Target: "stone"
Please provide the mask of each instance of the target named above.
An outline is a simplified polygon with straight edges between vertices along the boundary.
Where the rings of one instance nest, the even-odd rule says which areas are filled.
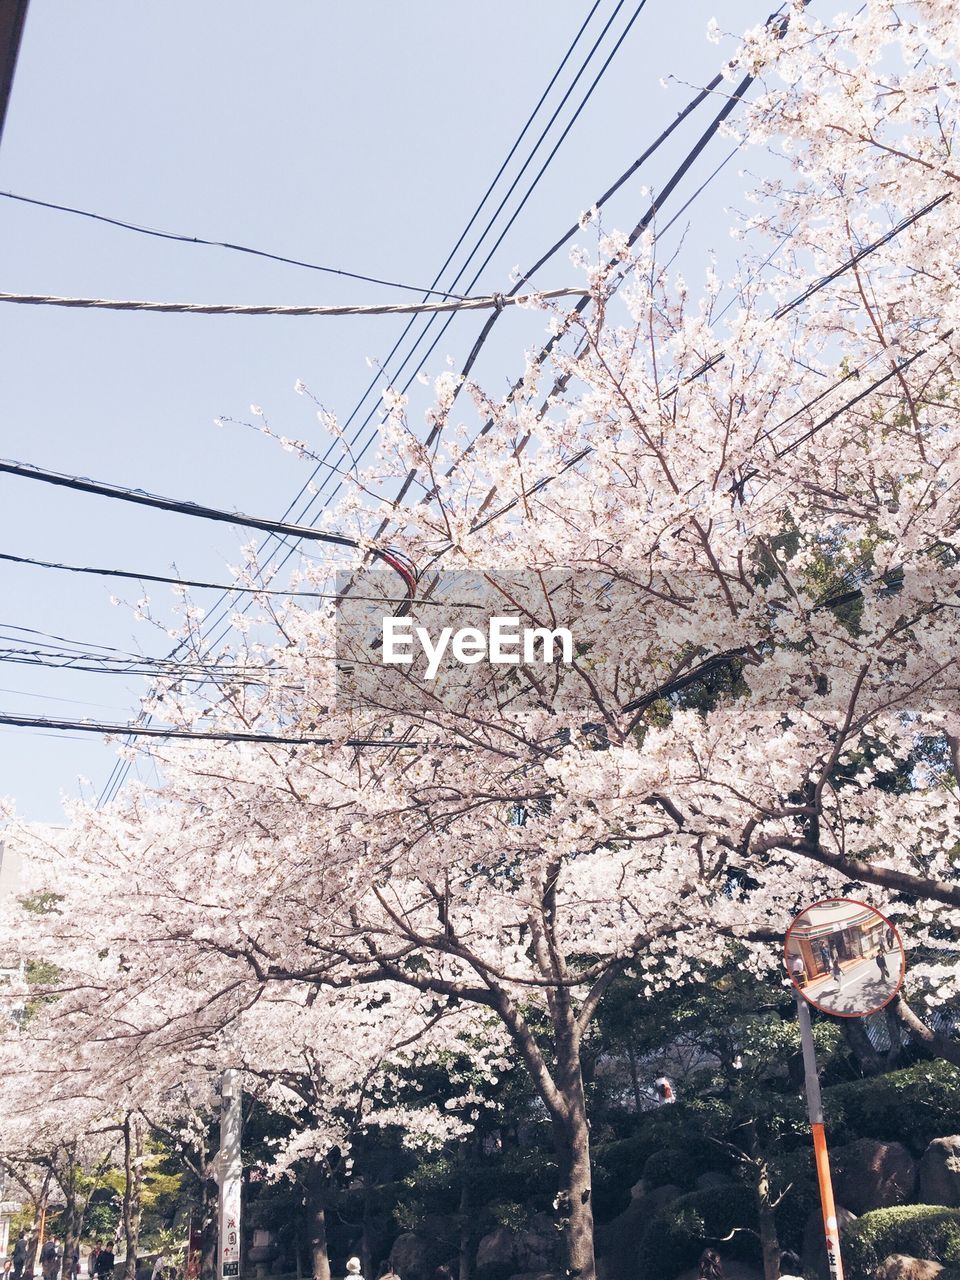
[[[900,1254],[892,1254],[885,1258],[876,1269],[876,1280],[935,1280],[944,1269],[941,1263],[929,1260],[923,1260]]]
[[[960,1208],[960,1136],[949,1136],[935,1139],[928,1145],[919,1163],[920,1203],[934,1204]]]
[[[822,1215],[819,1208],[810,1214],[805,1226],[801,1256],[801,1269],[804,1276],[816,1275],[817,1280],[829,1280]],[[841,1243],[845,1234],[857,1220],[857,1216],[846,1208],[837,1205],[836,1212]]]
[[[855,1214],[860,1215],[872,1210],[910,1203],[913,1198],[917,1177],[916,1163],[910,1153],[902,1144],[895,1142],[885,1143],[865,1138],[835,1149],[830,1155],[835,1197]]]
[[[551,1273],[558,1261],[559,1235],[550,1216],[546,1214],[535,1214],[525,1227],[516,1230],[500,1226],[480,1239],[477,1249],[477,1271],[495,1276],[523,1274],[527,1275]]]
[[[432,1264],[432,1252],[428,1241],[414,1232],[406,1232],[398,1236],[392,1246],[389,1257],[391,1268],[405,1280],[430,1280],[434,1268]]]
[[[614,1219],[596,1228],[595,1244],[599,1262],[598,1280],[635,1280],[637,1251],[643,1231],[652,1217],[683,1194],[679,1187],[666,1185],[635,1197],[624,1211]]]

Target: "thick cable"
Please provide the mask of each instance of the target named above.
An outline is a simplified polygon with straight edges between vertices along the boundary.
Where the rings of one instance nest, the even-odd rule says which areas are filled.
[[[437,302],[389,304],[331,305],[307,306],[188,303],[59,296],[0,292],[0,303],[85,309],[172,314],[309,317],[339,317],[355,315],[369,316],[491,310],[497,315],[507,306],[527,304],[535,300],[577,296],[582,292],[581,287],[567,287],[519,295],[515,292]]]
[[[239,731],[196,731],[157,726],[118,724],[80,720],[64,720],[23,715],[0,714],[0,725],[19,727],[62,730],[71,732],[94,733],[105,736],[143,737],[197,741],[216,741],[232,743],[253,743],[277,745],[305,745],[342,746],[348,748],[417,748],[431,745],[417,741],[404,741],[385,739],[350,739],[342,740],[326,737],[273,735]],[[449,743],[443,749],[449,749]]]
[[[349,536],[321,531],[312,527],[271,520],[170,498],[43,469],[32,465],[0,460],[0,472],[65,488],[134,504],[223,523],[233,524],[359,550],[365,549],[362,543]],[[416,576],[391,552],[378,547],[369,547],[370,553],[393,569],[403,580],[408,596],[415,594]]]

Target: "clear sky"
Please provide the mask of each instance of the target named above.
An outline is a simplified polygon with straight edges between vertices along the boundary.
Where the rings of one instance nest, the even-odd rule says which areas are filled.
[[[189,235],[226,240],[418,286],[432,281],[589,11],[586,0],[489,0],[478,6],[435,0],[394,1],[246,0],[32,0],[0,154],[0,189]],[[402,318],[270,318],[159,316],[0,305],[0,456],[221,507],[280,518],[308,475],[306,465],[250,430],[212,425],[220,414],[248,419],[250,403],[262,404],[277,432],[326,447],[311,405],[292,390],[300,378],[344,421],[372,379],[366,356],[383,362],[405,326]],[[770,0],[649,0],[579,118],[473,291],[508,288],[511,268],[534,261],[635,158],[733,49],[705,40],[708,18],[735,32],[766,19]],[[212,248],[170,243],[0,197],[0,290],[12,292],[186,301],[295,304],[404,300],[412,296]],[[0,551],[36,558],[222,580],[249,533],[172,514],[156,513],[0,475]],[[137,600],[138,586],[0,563],[0,650],[24,644],[26,627],[92,644],[161,656],[170,639],[109,599]],[[99,793],[113,766],[116,749],[96,737],[0,727],[0,790],[31,818],[57,820],[63,795]],[[134,718],[144,683],[124,676],[55,672],[0,660],[0,711],[125,722]],[[684,273],[695,281],[711,248],[729,256],[730,207],[743,205],[756,155],[729,164],[685,215]],[[503,393],[542,331],[542,316],[503,316],[474,373],[494,393]],[[582,41],[445,280],[458,270],[617,3],[600,0]],[[642,184],[656,188],[707,122],[704,114],[673,138],[663,157],[629,182],[604,215],[606,226],[630,230],[645,207]],[[627,0],[486,243],[491,245],[637,6]],[[453,321],[425,369],[435,375],[450,355],[459,368],[483,321],[466,314]],[[698,163],[671,208],[678,208],[731,149],[721,137]],[[544,288],[579,282],[563,251],[536,280]],[[154,586],[149,595],[162,613],[168,589]]]

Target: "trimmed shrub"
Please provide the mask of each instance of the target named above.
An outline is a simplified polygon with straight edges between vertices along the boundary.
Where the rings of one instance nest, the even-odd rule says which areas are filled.
[[[667,1185],[674,1185],[683,1189],[690,1189],[698,1175],[707,1167],[694,1151],[679,1149],[666,1149],[653,1152],[643,1166],[642,1175],[644,1183],[651,1188]]]
[[[593,1162],[612,1178],[616,1179],[630,1187],[640,1179],[646,1160],[663,1145],[654,1137],[640,1135],[595,1146]]]
[[[888,1256],[894,1253],[936,1262],[952,1267],[960,1266],[960,1210],[940,1206],[908,1205],[875,1210],[863,1215],[845,1236],[843,1250],[845,1268],[851,1280],[869,1280],[880,1263]]]
[[[760,1250],[756,1230],[756,1200],[753,1190],[741,1183],[688,1193],[654,1216],[643,1233],[637,1255],[637,1273],[645,1280],[671,1280],[680,1273],[696,1266],[703,1250],[708,1247],[719,1248],[724,1257],[735,1258],[756,1266],[760,1261]]]
[[[887,1142],[899,1141],[916,1156],[921,1155],[931,1140],[944,1134],[960,1133],[960,1070],[945,1061],[919,1063],[910,1068],[863,1080],[833,1086],[823,1091],[824,1110],[831,1142],[841,1144],[865,1137]]]

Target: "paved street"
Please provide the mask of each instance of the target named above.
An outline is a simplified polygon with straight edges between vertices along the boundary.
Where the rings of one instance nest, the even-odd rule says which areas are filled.
[[[876,957],[862,960],[844,969],[839,985],[832,975],[809,984],[805,989],[812,998],[830,1012],[852,1014],[868,1012],[883,1004],[897,987],[900,977],[901,954],[898,948],[884,953],[889,976],[885,978],[881,975]]]

